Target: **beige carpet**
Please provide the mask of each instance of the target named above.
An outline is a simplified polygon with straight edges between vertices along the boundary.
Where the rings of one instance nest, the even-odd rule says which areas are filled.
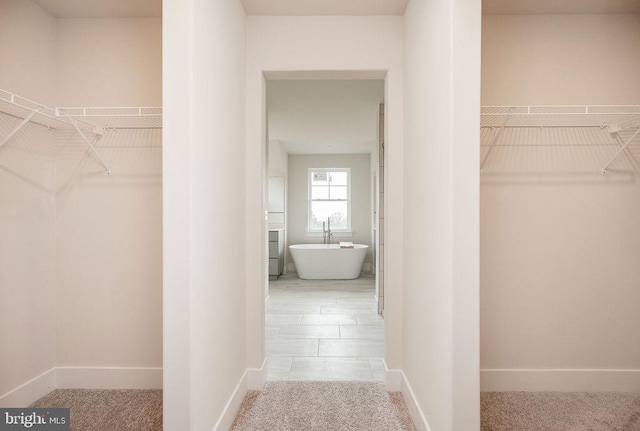
[[[262,392],[250,391],[246,396],[235,421],[231,431],[415,431],[401,393],[388,393],[382,383],[356,382],[268,382]]]
[[[320,430],[341,431],[415,431],[401,393],[388,393],[382,384],[361,382],[268,382],[263,392],[251,391],[247,394],[232,429],[236,431],[309,431]],[[640,393],[611,393],[501,392],[481,394],[481,431],[640,431]],[[54,391],[34,403],[31,407],[71,407],[71,429],[75,431],[162,431],[162,390],[101,390],[69,389]]]
[[[70,408],[71,431],[162,431],[162,390],[99,390],[77,389],[57,389],[33,403],[30,407],[37,408],[54,408],[59,407]]]
[[[481,394],[481,431],[640,431],[640,393],[573,393],[545,392],[490,392]]]

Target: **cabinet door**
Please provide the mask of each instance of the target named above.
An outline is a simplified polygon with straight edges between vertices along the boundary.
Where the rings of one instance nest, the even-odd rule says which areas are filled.
[[[276,257],[275,259],[269,259],[269,275],[274,275],[276,276],[280,274],[279,271],[279,261]]]
[[[275,241],[270,241],[269,244],[269,258],[276,258],[276,260],[279,256],[279,242]]]
[[[268,212],[283,213],[285,212],[285,190],[284,177],[268,177]]]

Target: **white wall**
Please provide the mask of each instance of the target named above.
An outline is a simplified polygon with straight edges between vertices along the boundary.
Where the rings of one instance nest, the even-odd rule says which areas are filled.
[[[481,235],[482,298],[481,343],[484,390],[640,390],[640,345],[636,342],[640,319],[637,311],[640,306],[640,274],[637,263],[639,253],[640,179],[623,159],[615,163],[613,171],[604,177],[599,169],[611,155],[595,147],[551,148],[519,147],[506,153],[504,148],[492,154],[486,174],[482,178]],[[525,16],[499,15],[483,17],[483,104],[640,104],[640,85],[635,72],[640,66],[640,15],[583,15]],[[565,132],[561,143],[585,143],[574,133]],[[536,166],[541,174],[528,175],[522,168]]]
[[[51,16],[29,0],[3,0],[0,4],[0,49],[3,67],[0,68],[0,88],[44,104],[53,104],[55,91],[54,77],[55,67],[56,20]]]
[[[439,2],[411,0],[405,14],[404,113],[404,233],[404,356],[403,370],[416,401],[432,430],[462,430],[479,428],[479,364],[478,351],[479,267],[478,185],[480,78],[480,1]]]
[[[0,406],[20,406],[29,401],[20,395],[3,397],[21,385],[54,367],[56,358],[56,318],[55,167],[53,159],[53,136],[44,127],[29,124],[0,149],[0,254],[0,372]],[[0,88],[44,102],[50,102],[55,35],[54,20],[28,0],[0,1],[0,56],[2,63],[0,70]],[[0,113],[0,140],[10,133],[21,121],[16,118]],[[43,392],[29,395],[41,396]]]
[[[100,164],[91,156],[87,157],[85,143],[70,131],[57,133],[56,177],[57,181],[56,206],[57,265],[59,285],[57,293],[58,310],[57,325],[57,365],[71,367],[162,367],[162,204],[161,165],[162,147],[160,130],[120,130],[106,133],[97,147],[102,158],[108,162],[112,175],[106,175]]]
[[[260,366],[264,357],[263,336],[263,315],[266,278],[264,240],[265,235],[263,186],[266,166],[265,145],[265,82],[263,73],[273,71],[287,72],[304,71],[386,71],[385,96],[388,111],[387,124],[388,171],[387,192],[387,232],[389,252],[386,272],[388,291],[386,315],[387,365],[392,368],[400,368],[402,361],[402,331],[400,317],[402,313],[402,224],[402,17],[247,17],[247,24],[247,146],[246,150],[247,244],[247,327],[248,359],[250,366]]]
[[[297,80],[268,80],[267,85],[267,106],[269,126],[269,140],[276,139],[292,154],[332,154],[371,153],[375,147],[378,105],[384,101],[384,81],[380,80]]]
[[[160,106],[162,102],[162,23],[160,18],[133,18],[129,19],[58,19],[56,25],[56,69],[55,78],[57,106]]]
[[[0,359],[0,406],[18,407],[32,400],[2,399],[4,395],[21,385],[54,367],[56,362],[56,298],[55,185],[55,165],[52,157],[53,137],[44,127],[30,124],[0,149],[0,256]],[[0,136],[4,137],[20,123],[19,119],[0,113]],[[36,397],[45,393],[35,393]]]
[[[640,87],[634,68],[639,64],[640,55],[637,49],[640,39],[640,15],[488,15],[483,17],[482,52],[482,105],[517,104],[525,105],[566,104],[637,104]]]
[[[209,430],[215,427],[247,366],[245,351],[245,260],[245,153],[245,17],[240,1],[165,0],[163,14],[164,36],[163,67],[164,127],[163,131],[164,300],[164,430]],[[231,424],[221,424],[219,429],[226,429]],[[236,406],[232,405],[230,414],[234,415]]]
[[[57,193],[58,305],[58,366],[77,367],[125,367],[162,368],[162,139],[161,130],[121,130],[106,133],[97,144],[98,151],[113,173],[106,176],[101,166],[92,156],[87,156],[86,146],[75,133],[63,132],[57,133]],[[161,20],[156,18],[144,19],[60,19],[56,21],[56,106],[161,106]]]
[[[322,243],[322,238],[319,234],[309,235],[307,231],[308,213],[308,168],[351,168],[351,224],[352,236],[344,238],[335,232],[333,242],[346,241],[361,244],[365,244],[370,247],[365,259],[365,270],[369,270],[372,262],[371,225],[371,196],[370,155],[289,155],[288,212],[287,232],[288,236],[286,245],[306,243]],[[287,262],[294,263],[287,246]]]

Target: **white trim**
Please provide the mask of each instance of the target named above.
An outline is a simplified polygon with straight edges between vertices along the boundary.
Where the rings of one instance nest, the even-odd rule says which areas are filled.
[[[57,377],[56,368],[54,367],[10,391],[0,397],[0,406],[7,408],[23,408],[28,406],[38,399],[44,396],[56,388]]]
[[[248,390],[262,390],[264,386],[266,379],[266,369],[267,359],[266,356],[260,368],[248,368],[246,372],[248,377]]]
[[[352,231],[352,216],[351,193],[351,167],[345,167],[343,168],[308,168],[307,179],[308,192],[307,203],[307,236],[313,233],[318,233],[322,235],[323,231],[319,229],[311,229],[312,213],[312,202],[319,202],[323,201],[332,202],[347,202],[347,227],[344,229],[335,229],[330,231],[336,236],[340,233],[344,233],[343,237],[351,237]],[[312,182],[311,175],[316,172],[322,172],[326,173],[335,172],[346,172],[347,176],[347,199],[312,199]],[[332,184],[328,183],[328,187],[330,188]]]
[[[389,369],[385,359],[383,359],[383,363],[385,371],[385,383],[387,391],[392,392],[402,392],[402,394],[410,414],[412,420],[415,426],[417,431],[431,431],[430,427],[423,411],[420,406],[404,373],[401,369]]]
[[[162,389],[162,384],[163,372],[162,368],[107,367],[57,367],[57,388],[64,389],[78,388],[95,389]]]
[[[589,392],[609,391],[614,392],[640,392],[640,369],[481,369],[481,391],[486,392],[509,391],[557,391],[572,392],[576,391]]]
[[[25,407],[54,390],[59,389],[85,388],[90,389],[162,389],[162,368],[100,367],[55,367],[30,380],[0,397],[0,406],[7,407]]]
[[[401,391],[402,383],[402,370],[393,370],[388,368],[387,364],[385,359],[382,360],[385,371],[385,384],[387,391],[392,392],[396,392]]]
[[[213,431],[228,431],[232,426],[236,416],[244,399],[245,395],[249,389],[249,369],[246,369],[224,408],[218,420],[213,428]]]
[[[409,412],[417,431],[430,431],[432,430],[428,423],[426,417],[417,400],[404,372],[400,371],[401,375],[401,391]]]

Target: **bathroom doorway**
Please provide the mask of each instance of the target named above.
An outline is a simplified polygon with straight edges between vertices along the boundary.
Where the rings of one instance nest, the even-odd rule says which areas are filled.
[[[384,380],[384,329],[382,283],[383,214],[380,210],[384,204],[384,105],[385,83],[383,79],[329,79],[316,73],[312,79],[287,76],[266,80],[266,123],[267,129],[265,183],[267,198],[267,299],[265,303],[265,350],[267,358],[266,375],[267,380]],[[289,246],[295,244],[321,244],[330,242],[339,253],[341,242],[344,248],[367,246],[360,274],[357,279],[331,279],[334,275],[315,274],[309,279],[301,279]],[[337,195],[336,201],[327,202]]]

